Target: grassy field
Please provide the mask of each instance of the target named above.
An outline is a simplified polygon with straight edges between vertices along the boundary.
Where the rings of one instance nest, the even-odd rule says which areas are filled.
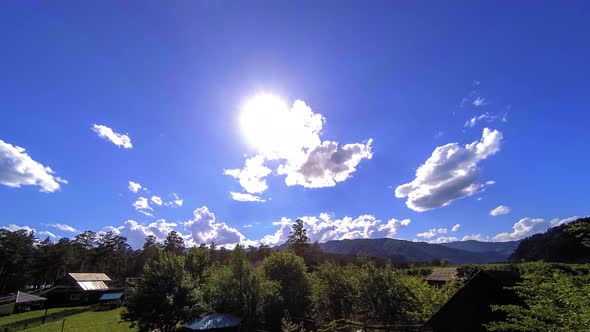
[[[66,317],[65,320],[64,331],[75,332],[81,332],[85,331],[92,332],[117,332],[138,331],[134,328],[131,328],[127,322],[121,322],[120,313],[122,309],[116,309],[107,311],[90,311]],[[47,331],[61,331],[62,324],[62,320],[59,320],[30,328],[24,331],[36,332]],[[0,325],[8,323],[3,319],[11,318],[10,322],[38,316],[43,314],[43,311],[37,311],[9,316],[4,318],[0,319]],[[56,308],[54,312],[72,308]]]
[[[45,310],[37,310],[33,311],[27,312],[0,317],[0,326],[18,321],[36,317],[41,317],[45,314]],[[70,307],[66,308],[52,308],[48,310],[48,314],[59,312],[72,309],[85,308],[83,307]]]

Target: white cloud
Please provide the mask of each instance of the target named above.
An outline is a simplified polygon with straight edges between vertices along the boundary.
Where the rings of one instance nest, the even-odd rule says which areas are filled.
[[[494,180],[490,180],[485,182],[487,183],[485,184],[490,185],[494,185],[496,182]]]
[[[459,239],[456,237],[446,237],[442,236],[430,241],[428,241],[428,243],[432,243],[437,244],[451,242],[456,241]]]
[[[411,182],[398,186],[395,191],[395,197],[400,198],[407,198],[406,205],[412,210],[421,212],[448,205],[454,200],[473,195],[481,191],[485,185],[477,183],[480,173],[478,163],[499,151],[502,134],[498,131],[485,128],[480,141],[476,141],[463,147],[456,143],[450,143],[436,148],[432,154],[416,172],[416,178]]]
[[[138,223],[133,220],[127,220],[123,226],[116,227],[110,226],[105,227],[102,231],[111,231],[116,234],[127,238],[127,242],[132,248],[137,249],[141,248],[145,242],[145,238],[150,235],[156,236],[159,241],[163,241],[165,238],[173,229],[173,227],[178,225],[175,223],[170,223],[163,219],[160,219],[146,226]]]
[[[131,181],[128,182],[128,187],[131,192],[136,193],[143,187],[138,183]]]
[[[464,125],[465,128],[472,128],[479,122],[485,122],[490,123],[494,121],[498,120],[502,122],[506,122],[508,121],[507,114],[501,115],[492,114],[488,112],[472,117],[471,119],[467,121]]]
[[[46,224],[46,226],[51,227],[58,229],[62,231],[75,233],[79,233],[79,231],[75,228],[69,225],[65,224],[56,223],[54,224]]]
[[[242,115],[242,127],[247,137],[257,150],[257,156],[247,160],[244,169],[237,169],[225,170],[224,173],[237,178],[244,189],[251,194],[256,194],[265,191],[268,187],[264,178],[272,173],[271,169],[262,164],[267,161],[276,161],[276,175],[285,175],[285,182],[288,186],[299,185],[309,188],[331,187],[349,178],[362,159],[372,159],[371,140],[366,143],[347,144],[340,146],[338,142],[321,140],[322,131],[325,120],[322,114],[315,113],[302,100],[296,100],[290,108],[275,97],[267,95],[259,95],[252,99],[246,106]]]
[[[30,233],[31,232],[35,232],[36,230],[28,226],[20,226],[13,224],[9,224],[9,225],[0,227],[6,229],[12,232],[14,232],[18,230],[24,230]]]
[[[122,147],[127,149],[132,148],[131,140],[129,136],[125,134],[120,134],[115,132],[110,128],[106,126],[102,125],[93,124],[92,130],[98,134],[102,138],[108,140],[117,146]]]
[[[153,203],[159,206],[163,205],[162,204],[162,199],[160,197],[156,196],[152,196],[150,199]]]
[[[190,233],[192,239],[195,244],[215,242],[218,245],[232,245],[243,242],[247,239],[243,236],[237,229],[233,228],[222,222],[216,222],[215,215],[206,208],[208,207],[204,206],[193,211],[195,218],[184,223],[184,229]]]
[[[265,200],[258,196],[252,195],[253,194],[244,193],[230,192],[230,194],[233,200],[245,202],[265,202]]]
[[[446,234],[447,232],[447,228],[440,228],[436,231],[440,234]]]
[[[386,221],[381,220],[371,215],[362,215],[354,219],[347,216],[341,219],[334,219],[329,213],[321,213],[319,217],[311,216],[300,217],[303,221],[309,237],[312,242],[324,242],[332,240],[367,238],[393,238],[396,233],[410,224],[410,219],[405,219],[401,220],[393,219]],[[279,221],[272,223],[281,227],[274,233],[264,236],[259,242],[274,246],[284,243],[287,239],[291,230],[290,226],[295,222],[291,219],[284,217]]]
[[[478,107],[483,106],[487,104],[485,98],[479,97],[477,97],[472,103],[473,106]]]
[[[460,224],[456,224],[452,227],[451,232],[455,232],[459,230],[461,226]]]
[[[0,139],[0,184],[10,187],[18,188],[23,185],[30,185],[39,186],[41,192],[54,192],[60,189],[60,183],[67,184],[67,181],[54,175],[56,173],[49,167],[45,166],[34,160],[27,154],[25,149],[21,147],[12,145]]]
[[[153,209],[149,204],[148,199],[145,197],[140,197],[133,203],[133,207],[139,212],[147,216],[154,216],[148,211],[153,211]]]
[[[253,226],[251,224],[247,224],[247,225],[242,226],[245,228],[250,228]]]
[[[489,241],[489,238],[480,234],[469,234],[471,235],[467,235],[462,238],[462,241],[472,240],[479,241]]]
[[[507,214],[511,212],[511,207],[501,205],[491,210],[489,213],[491,216],[495,216]]]
[[[176,207],[180,207],[182,206],[184,201],[175,193],[170,194],[170,195],[172,198],[172,200],[163,204],[166,206]]]
[[[263,166],[264,157],[260,156],[257,156],[246,160],[244,169],[236,169],[224,170],[224,174],[229,175],[239,180],[240,185],[249,193],[254,194],[264,192],[268,187],[265,178],[267,176],[272,172],[270,168]]]
[[[513,232],[509,233],[500,233],[492,238],[496,241],[504,242],[507,241],[518,240],[531,235],[537,233],[545,231],[547,227],[544,219],[538,218],[534,219],[530,218],[523,218],[513,225]]]
[[[582,217],[575,216],[573,217],[565,218],[563,219],[555,218],[550,221],[551,228],[552,227],[554,227],[569,223],[576,220],[581,218]]]
[[[437,230],[434,228],[422,233],[418,233],[417,236],[420,237],[428,239],[435,237],[437,233]]]
[[[53,238],[58,238],[58,236],[51,232],[47,231],[40,231],[36,233],[36,234],[38,238],[46,237]]]

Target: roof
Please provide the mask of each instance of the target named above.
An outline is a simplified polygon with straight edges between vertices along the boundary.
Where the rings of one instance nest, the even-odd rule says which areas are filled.
[[[102,273],[69,273],[69,276],[73,278],[74,280],[78,282],[83,281],[111,281],[111,280],[106,274]]]
[[[102,281],[81,281],[76,283],[84,290],[105,290],[110,288]]]
[[[208,315],[183,325],[185,328],[196,331],[201,330],[215,329],[229,327],[233,327],[239,325],[241,320],[239,317],[233,315],[227,314],[215,313]]]
[[[35,302],[48,300],[46,298],[26,293],[18,291],[16,297],[16,303],[22,303]]]
[[[121,298],[123,294],[124,293],[105,293],[107,294],[103,294],[99,299],[99,301],[113,300],[117,300]]]
[[[457,268],[435,268],[432,272],[426,279],[426,280],[431,281],[446,281],[457,280],[459,279],[458,272]]]

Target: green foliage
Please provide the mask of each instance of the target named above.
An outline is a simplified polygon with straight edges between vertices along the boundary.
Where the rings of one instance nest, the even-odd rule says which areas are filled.
[[[355,301],[358,297],[358,290],[356,287],[355,279],[356,267],[351,265],[347,266],[341,266],[331,263],[324,263],[317,268],[316,272],[312,274],[313,286],[313,301],[315,309],[315,315],[318,320],[325,322],[352,316]]]
[[[575,221],[567,226],[566,231],[571,234],[580,241],[581,244],[586,247],[590,247],[590,218],[583,218]]]
[[[304,317],[311,303],[311,287],[309,277],[306,271],[306,267],[302,258],[290,252],[277,251],[273,253],[265,259],[262,265],[262,270],[266,279],[276,281],[279,286],[280,302],[273,306],[267,314],[276,319],[282,317],[285,311],[289,313],[292,317],[300,318]]]
[[[414,311],[407,311],[408,319],[419,323],[427,320],[455,294],[460,285],[460,283],[456,281],[446,283],[440,288],[428,284],[423,277],[409,276],[403,276],[401,279],[402,284],[410,291],[411,295],[408,299],[414,303],[410,306]]]
[[[297,219],[295,223],[290,227],[292,228],[287,242],[289,250],[300,256],[303,256],[307,248],[309,248],[309,238],[303,224],[303,220]]]
[[[210,259],[210,255],[208,249],[204,247],[198,247],[200,248],[192,247],[188,252],[186,256],[185,267],[187,271],[191,274],[191,276],[197,280],[201,280],[205,271],[205,270],[209,263]]]
[[[185,248],[184,243],[182,236],[175,231],[171,231],[167,236],[164,242],[163,250],[174,253],[178,255],[184,254],[183,253]]]
[[[150,331],[154,329],[158,329],[163,332],[174,331],[178,323],[193,319],[207,310],[202,298],[202,293],[196,282],[185,269],[183,256],[178,256],[170,252],[165,251],[160,253],[153,259],[148,261],[141,276],[141,280],[127,299],[127,311],[122,314],[122,319],[136,323],[140,331]]]
[[[553,331],[557,332],[576,331],[590,331],[590,286],[588,274],[582,276],[569,273],[546,263],[536,263],[525,266],[522,282],[513,288],[523,301],[523,305],[507,305],[493,306],[493,310],[504,312],[507,316],[506,321],[494,322],[486,326],[491,331]]]

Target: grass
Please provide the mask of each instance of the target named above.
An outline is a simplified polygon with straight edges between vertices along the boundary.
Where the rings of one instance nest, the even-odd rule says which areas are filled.
[[[122,308],[106,311],[90,311],[70,316],[65,318],[64,331],[73,332],[120,332],[137,331],[137,328],[131,328],[128,322],[122,322],[120,316]],[[61,320],[30,328],[25,331],[29,332],[54,331],[61,331],[62,321]]]
[[[32,311],[0,317],[0,326],[19,321],[31,318],[44,316],[45,310],[38,310]],[[83,308],[85,307],[70,307],[66,308],[52,308],[48,310],[48,314],[59,312],[66,310]]]

